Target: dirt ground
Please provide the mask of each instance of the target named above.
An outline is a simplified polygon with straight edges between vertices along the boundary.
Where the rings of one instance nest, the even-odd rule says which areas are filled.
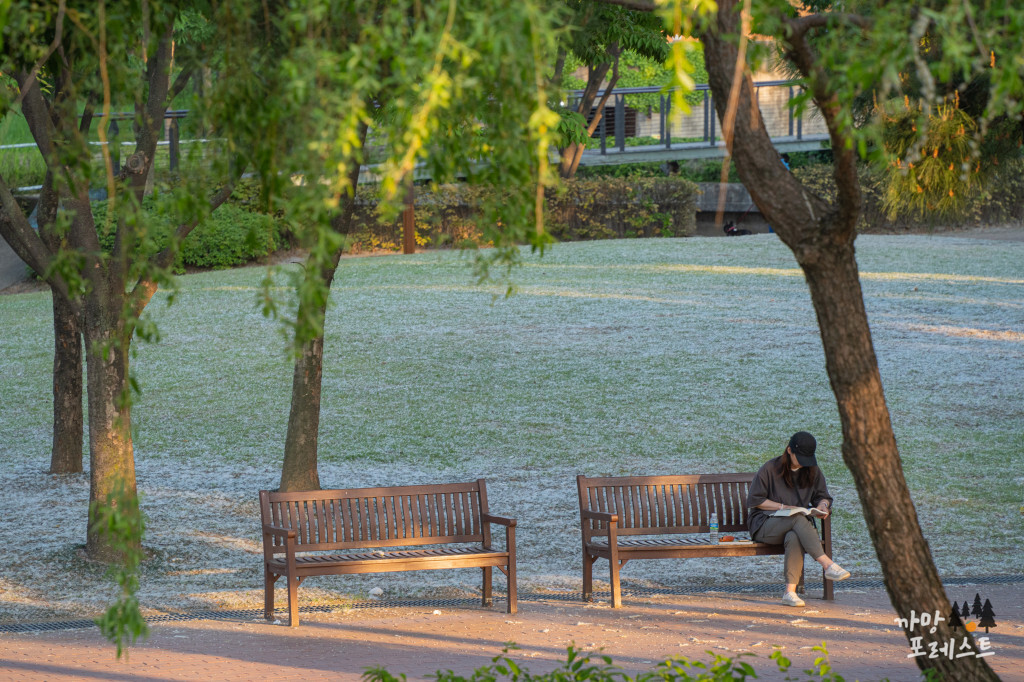
[[[793,661],[790,678],[807,679],[802,673],[818,654],[810,648],[825,641],[835,670],[849,680],[920,680],[904,634],[895,622],[884,589],[843,589],[839,585],[834,603],[808,597],[805,608],[783,607],[776,595],[715,592],[640,598],[626,596],[624,608],[612,611],[605,601],[586,604],[534,596],[520,602],[519,614],[509,616],[498,599],[493,608],[426,606],[393,608],[388,606],[302,615],[301,627],[293,629],[257,618],[201,620],[153,625],[150,639],[131,649],[127,661],[115,661],[113,646],[104,643],[95,629],[0,635],[0,680],[218,680],[255,678],[357,680],[366,667],[382,664],[392,673],[419,680],[439,669],[465,674],[487,663],[510,641],[521,647],[510,655],[535,673],[558,667],[569,643],[587,651],[603,651],[630,674],[650,669],[666,657],[681,656],[708,661],[707,650],[728,657],[747,652],[760,680],[787,680],[768,657],[775,646]],[[992,603],[997,625],[988,635],[992,653],[986,660],[1004,681],[1024,681],[1024,583],[950,587],[951,600],[973,600],[976,592]]]

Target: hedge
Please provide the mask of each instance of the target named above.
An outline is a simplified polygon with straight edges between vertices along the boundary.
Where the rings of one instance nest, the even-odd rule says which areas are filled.
[[[194,229],[182,243],[175,264],[175,271],[182,272],[185,266],[205,268],[224,268],[243,264],[261,259],[287,246],[284,231],[278,220],[269,215],[253,212],[232,203],[225,203]],[[154,209],[149,200],[143,204],[148,216],[150,229],[145,236],[144,251],[155,253],[167,245],[175,227],[169,219]],[[107,201],[93,202],[93,215],[99,231],[101,248],[110,253],[114,243],[114,229],[104,230]]]
[[[950,219],[918,219],[907,217],[888,218],[886,206],[887,179],[883,173],[867,164],[861,164],[859,175],[863,205],[858,230],[862,232],[887,232],[917,230],[936,227],[941,222],[942,226],[949,227],[976,225],[993,225],[1024,221],[1024,203],[1021,199],[1024,194],[1024,160],[1006,164],[1002,172],[993,177],[981,194],[968,203],[961,214]],[[809,166],[793,170],[794,175],[809,189],[831,202],[835,200],[837,194],[831,164]]]
[[[639,237],[681,237],[695,233],[698,189],[694,183],[677,178],[605,178],[598,180],[569,180],[556,190],[548,190],[545,226],[555,238],[563,241]],[[415,203],[416,242],[418,246],[481,246],[481,230],[477,228],[478,207],[496,191],[462,184],[417,188]],[[352,251],[382,250],[400,250],[402,242],[401,220],[384,221],[377,212],[373,187],[361,186],[358,191],[354,223],[349,235]]]

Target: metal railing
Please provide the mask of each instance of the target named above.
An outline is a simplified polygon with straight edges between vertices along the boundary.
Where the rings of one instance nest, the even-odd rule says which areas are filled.
[[[189,114],[189,110],[167,110],[164,115],[165,125],[161,127],[167,139],[158,141],[158,145],[168,145],[170,171],[177,170],[180,159],[180,127],[178,121]],[[136,114],[129,112],[114,112],[109,115],[110,124],[108,128],[108,136],[115,139],[120,133],[118,121],[135,120]],[[120,148],[124,143],[110,145],[111,159],[112,164],[115,169],[120,169]],[[103,113],[95,114],[95,118],[103,118]],[[102,142],[89,142],[94,145],[102,145]],[[126,144],[134,145],[134,142]]]
[[[720,147],[713,96],[708,84],[697,84],[693,90],[701,95],[701,100],[688,115],[673,112],[671,92],[659,86],[618,88],[611,93],[612,105],[604,108],[613,110],[611,116],[603,116],[595,132],[600,145],[598,150],[588,149],[584,154],[596,162],[596,155],[609,156],[609,152],[656,152],[660,153],[684,150],[705,150],[707,156]],[[770,133],[777,144],[821,140],[827,136],[819,134],[805,135],[804,116],[795,114],[791,103],[800,88],[795,82],[784,80],[754,82],[755,95],[760,103],[762,92],[768,89],[784,89],[785,99],[776,97],[774,108],[774,133],[779,133],[779,120],[784,117],[783,134]],[[657,144],[627,145],[626,126],[627,96],[639,94],[657,94],[659,98],[658,122],[656,127],[652,125],[653,115],[649,115],[646,123],[649,134],[635,137],[657,138]],[[165,122],[158,145],[168,147],[170,171],[176,170],[180,164],[182,142],[206,142],[206,140],[181,140],[179,121],[189,115],[189,110],[170,110],[165,113]],[[121,130],[118,122],[135,120],[135,114],[131,112],[116,112],[109,115],[108,137],[115,140]],[[109,145],[114,166],[120,168],[122,145],[134,145],[134,142],[107,143],[90,140],[89,145]],[[689,123],[689,132],[699,134],[684,136],[685,142],[673,142],[673,123]],[[571,108],[575,108],[583,94],[582,90],[569,91],[566,104]],[[0,145],[0,151],[35,147],[34,143]],[[597,93],[596,101],[604,94],[603,90]],[[606,162],[620,162],[609,157]],[[694,119],[699,119],[699,125],[694,125]],[[614,143],[609,147],[609,139]]]
[[[156,145],[168,147],[170,171],[178,169],[181,157],[180,150],[182,141],[180,137],[180,127],[179,120],[189,116],[189,110],[167,110],[164,115],[164,124],[161,128],[161,135]],[[110,148],[112,166],[116,169],[120,168],[121,147],[126,145],[134,147],[136,143],[132,141],[110,142],[117,139],[120,132],[119,121],[133,121],[137,116],[131,112],[113,112],[109,115],[108,142],[88,141],[87,144],[98,147],[106,146]],[[36,148],[36,142],[0,145],[0,151],[8,150]],[[104,113],[94,113],[94,118],[104,118]],[[39,189],[37,187],[21,188],[22,189]]]
[[[627,100],[628,95],[647,94],[659,94],[659,119],[656,134],[638,137],[657,137],[658,145],[642,145],[648,148],[655,146],[670,149],[684,144],[691,146],[696,143],[715,148],[718,144],[716,127],[717,119],[714,107],[714,99],[708,84],[698,84],[693,89],[702,95],[701,101],[688,116],[692,119],[695,115],[700,117],[701,124],[695,128],[703,133],[695,141],[691,135],[685,143],[672,143],[673,117],[671,91],[658,86],[648,87],[617,88],[611,93],[612,105],[606,106],[594,135],[600,140],[599,154],[606,155],[609,149],[608,140],[613,137],[613,148],[624,153],[628,147],[626,134]],[[754,82],[755,96],[760,102],[762,90],[773,88],[785,89],[786,97],[785,101],[787,137],[797,141],[804,141],[804,116],[795,114],[791,102],[798,93],[799,87],[794,81],[784,80]],[[574,90],[568,93],[567,106],[573,110],[577,107],[584,91]],[[604,94],[604,90],[599,90],[595,98],[595,105]],[[612,116],[603,115],[612,108]],[[608,118],[613,119],[610,132]]]

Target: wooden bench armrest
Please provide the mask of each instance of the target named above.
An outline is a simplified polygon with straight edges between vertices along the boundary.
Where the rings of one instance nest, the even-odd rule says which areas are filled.
[[[508,527],[515,527],[517,523],[516,519],[498,516],[487,513],[481,515],[481,522],[494,523]]]
[[[265,535],[270,535],[277,536],[283,539],[294,539],[296,536],[296,531],[293,529],[280,527],[269,524],[263,524],[262,528]]]
[[[619,519],[618,515],[606,512],[587,510],[581,510],[581,519],[590,519],[611,524],[617,524]]]

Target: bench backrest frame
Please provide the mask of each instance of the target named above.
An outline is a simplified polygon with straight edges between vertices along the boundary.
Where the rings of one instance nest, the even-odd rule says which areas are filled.
[[[262,523],[296,531],[296,550],[301,551],[334,550],[412,546],[457,542],[491,544],[489,524],[482,523],[481,516],[489,513],[485,479],[467,483],[289,492],[259,491]],[[267,555],[284,553],[284,540],[278,537],[264,538],[264,550]]]
[[[618,514],[617,531],[619,535],[643,535],[709,532],[710,512],[717,512],[720,533],[747,531],[748,510],[746,506],[747,494],[755,473],[612,477],[591,478],[581,475],[577,476],[580,509]],[[607,535],[606,523],[590,519],[581,519],[585,543],[595,535]]]

